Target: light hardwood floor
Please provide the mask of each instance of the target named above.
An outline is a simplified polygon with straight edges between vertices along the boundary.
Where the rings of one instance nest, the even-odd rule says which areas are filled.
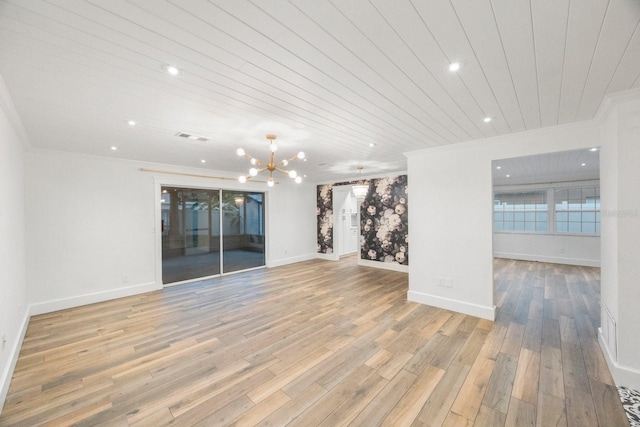
[[[407,274],[356,266],[353,256],[337,262],[315,260],[277,268],[258,270],[103,303],[32,317],[0,420],[0,426],[71,425],[126,425],[359,426],[437,426],[441,425],[512,426],[619,426],[628,425],[595,335],[599,321],[599,269],[505,260],[495,260],[497,318],[496,323],[406,301]]]

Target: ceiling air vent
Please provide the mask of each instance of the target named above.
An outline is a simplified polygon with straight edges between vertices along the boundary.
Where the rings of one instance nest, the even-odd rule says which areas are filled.
[[[184,138],[191,140],[202,142],[207,142],[211,139],[206,137],[193,134],[191,134],[183,132],[177,132],[176,136]]]

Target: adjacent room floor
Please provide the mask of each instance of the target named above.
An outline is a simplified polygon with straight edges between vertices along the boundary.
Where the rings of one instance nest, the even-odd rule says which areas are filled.
[[[412,425],[417,426],[460,425],[619,426],[627,423],[618,395],[597,342],[599,269],[507,260],[495,260],[497,320],[492,322],[406,301],[407,274],[357,266],[352,256],[337,262],[314,260],[271,269],[262,269],[164,289],[160,291],[33,317],[29,327],[0,420],[0,425],[212,425],[339,426]]]

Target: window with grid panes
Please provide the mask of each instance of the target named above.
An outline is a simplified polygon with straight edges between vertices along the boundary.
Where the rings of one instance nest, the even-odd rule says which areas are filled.
[[[555,212],[554,219],[555,224],[554,231],[561,233],[569,233],[600,234],[600,196],[598,187],[590,187],[588,188],[576,188],[556,189],[554,193]]]
[[[548,215],[547,194],[546,190],[536,190],[538,191],[494,193],[494,231],[548,232]]]

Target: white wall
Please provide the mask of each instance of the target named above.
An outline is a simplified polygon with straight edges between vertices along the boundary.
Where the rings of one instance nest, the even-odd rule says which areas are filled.
[[[494,257],[523,260],[557,263],[573,265],[592,266],[596,267],[600,266],[600,236],[586,236],[572,235],[521,233],[495,232],[493,239]]]
[[[32,305],[32,314],[36,314],[157,289],[155,278],[154,197],[153,176],[139,172],[139,165],[109,159],[33,149],[27,157],[27,238],[29,299]]]
[[[2,203],[0,218],[0,258],[2,267],[0,269],[0,411],[3,405],[28,321],[28,308],[26,278],[25,243],[25,229],[24,154],[28,143],[19,133],[20,124],[3,81],[0,76],[0,184],[0,199]],[[3,336],[7,341],[3,343]]]
[[[617,165],[618,152],[617,145],[617,115],[614,110],[601,125],[601,143],[600,158],[601,176],[600,180],[601,198],[601,301],[605,306],[610,305],[609,309],[614,318],[618,319],[618,268],[618,228],[615,216],[607,215],[602,215],[602,211],[608,210],[618,205],[618,186]]]
[[[638,337],[638,327],[640,321],[640,192],[640,89],[612,97],[605,110],[601,136],[602,142],[601,158],[602,264],[601,289],[602,325],[600,331],[600,342],[616,383],[640,390],[640,341]]]
[[[592,122],[573,125],[499,137],[407,153],[409,182],[413,183],[409,215],[412,261],[409,266],[409,300],[453,310],[489,319],[494,319],[492,257],[492,187],[491,164],[492,160],[599,146],[598,129]]]
[[[242,186],[235,180],[222,180],[156,173],[140,172],[142,168],[221,177],[221,172],[199,169],[191,169],[36,149],[27,156],[27,239],[29,300],[32,304],[32,314],[41,313],[161,288],[161,238],[156,226],[160,221],[160,185],[180,185],[204,188],[220,188],[267,189],[266,185],[254,184]],[[315,187],[307,184],[296,188],[283,182],[267,193],[267,266],[273,266],[315,257]]]
[[[640,390],[640,343],[638,326],[640,325],[640,166],[640,96],[632,102],[620,104],[618,108],[618,204],[612,209],[608,204],[604,206],[604,213],[614,217],[618,224],[618,302],[619,306],[618,333],[618,365],[634,371],[633,382],[623,373],[620,377],[636,390]]]
[[[285,177],[276,188],[268,193],[267,198],[268,227],[267,266],[272,267],[316,258],[316,185],[312,183],[295,184]],[[265,191],[265,187],[261,184],[258,191]]]

